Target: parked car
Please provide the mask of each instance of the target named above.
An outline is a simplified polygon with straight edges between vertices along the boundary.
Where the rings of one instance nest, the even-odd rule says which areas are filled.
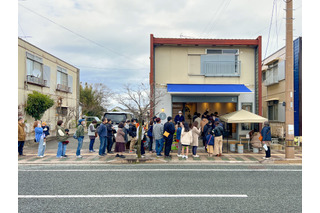
[[[93,120],[96,120],[97,122],[97,126],[101,124],[102,122],[98,117],[94,116],[87,116],[83,119],[85,119],[87,127],[91,124]]]
[[[116,131],[118,128],[118,124],[121,122],[125,123],[127,119],[131,121],[131,119],[135,118],[133,113],[127,112],[105,112],[103,118],[106,117],[107,119],[111,119],[113,127],[114,127]]]

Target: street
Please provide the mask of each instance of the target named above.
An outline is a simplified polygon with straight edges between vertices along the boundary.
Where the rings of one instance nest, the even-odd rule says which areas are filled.
[[[19,193],[18,198],[19,212],[302,212],[302,167],[290,165],[201,165],[185,165],[143,164],[141,165],[19,165],[18,186]]]

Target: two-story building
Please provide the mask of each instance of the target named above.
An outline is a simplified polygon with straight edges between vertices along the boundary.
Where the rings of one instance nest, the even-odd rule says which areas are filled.
[[[285,74],[286,72],[285,67],[286,49],[287,48],[283,47],[269,56],[263,60],[262,65],[262,108],[263,116],[267,118],[270,122],[272,136],[275,137],[283,138],[285,133],[285,92],[286,78]],[[294,136],[302,136],[302,36],[293,41],[293,63],[294,90],[293,94],[294,100]]]
[[[49,96],[54,100],[55,104],[43,114],[42,121],[46,122],[50,128],[50,134],[55,135],[56,122],[60,119],[69,122],[64,126],[67,128],[71,128],[75,127],[76,122],[75,122],[79,115],[79,105],[80,89],[79,80],[80,70],[74,66],[29,43],[22,39],[18,38],[18,116],[23,116],[27,122],[26,128],[27,133],[31,133],[33,130],[32,126],[34,121],[32,117],[26,114],[24,108],[29,94],[36,91]],[[33,138],[32,133],[27,135],[27,140]]]
[[[261,94],[261,36],[255,39],[202,39],[168,38],[155,38],[151,33],[150,40],[150,91],[154,98],[161,93],[161,98],[160,103],[151,108],[150,114],[158,116],[164,119],[168,116],[174,116],[178,114],[178,111],[182,111],[185,117],[187,122],[191,123],[194,112],[202,114],[206,111],[210,113],[218,112],[221,115],[241,109],[245,109],[254,113],[261,115],[262,111]],[[234,137],[248,132],[252,127],[247,124],[230,124],[229,128],[232,132]]]

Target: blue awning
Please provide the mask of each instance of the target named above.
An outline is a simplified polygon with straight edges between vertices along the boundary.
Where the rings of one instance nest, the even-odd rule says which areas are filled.
[[[204,94],[233,94],[248,93],[252,93],[252,91],[242,84],[167,84],[167,91],[168,93],[177,94]]]

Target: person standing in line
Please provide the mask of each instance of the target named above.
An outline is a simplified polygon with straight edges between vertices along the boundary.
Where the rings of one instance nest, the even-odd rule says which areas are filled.
[[[169,133],[168,137],[164,136],[165,144],[165,158],[171,158],[170,153],[173,140],[173,136],[175,132],[175,128],[173,123],[172,122],[172,118],[170,115],[167,119],[167,121],[164,125],[164,132],[165,132]]]
[[[43,130],[41,126],[41,122],[40,121],[36,121],[34,122],[35,138],[36,142],[39,144],[38,147],[38,157],[44,157],[44,153],[45,151],[46,145],[44,141],[45,133],[44,135]]]
[[[263,138],[262,140],[262,144],[265,145],[266,143],[268,150],[266,150],[266,156],[262,158],[265,159],[270,159],[271,155],[271,151],[270,147],[271,141],[271,129],[269,125],[269,123],[270,122],[266,121],[264,122],[264,126],[262,130],[261,129],[261,134]]]
[[[19,117],[18,120],[18,150],[19,156],[26,156],[23,153],[23,149],[26,137],[25,129],[25,125],[24,120],[22,117]]]
[[[223,133],[223,127],[219,125],[221,123],[218,121],[215,122],[214,135],[215,135],[214,140],[214,154],[215,152],[216,156],[220,156],[221,158],[222,154],[223,138],[222,139]]]
[[[148,129],[147,134],[148,137],[150,142],[149,143],[149,153],[153,153],[152,147],[153,143],[153,135],[152,130],[153,132],[153,121],[150,121]]]
[[[210,133],[209,131],[206,137],[207,145],[207,152],[209,157],[211,157],[213,155],[214,149],[214,131],[210,131]]]
[[[201,133],[203,141],[203,146],[206,147],[206,138],[204,130],[205,125],[208,123],[208,118],[207,120],[206,115],[205,117],[203,114],[202,119],[200,123],[200,125],[202,133]]]
[[[178,157],[182,157],[181,152],[182,148],[181,141],[181,133],[182,129],[181,124],[179,121],[176,126],[176,142],[178,142],[178,151],[177,155]]]
[[[136,121],[137,120],[133,119],[132,118],[131,123],[129,126],[129,135],[131,136],[130,147],[129,153],[134,153],[134,146],[136,142],[137,133],[136,135],[137,130],[136,125]]]
[[[125,138],[124,136],[125,142],[126,143],[128,143],[129,140],[128,139],[129,128],[130,120],[126,120],[126,123],[124,125],[123,131],[125,134]]]
[[[108,119],[107,122],[106,126],[107,130],[107,151],[109,154],[113,154],[112,150],[113,142],[113,136],[114,126],[113,128],[111,119]]]
[[[76,135],[78,140],[78,145],[76,153],[76,157],[78,158],[82,158],[84,156],[81,156],[81,151],[83,143],[84,135],[85,119],[81,119],[80,118],[78,127],[76,131]]]
[[[66,157],[65,152],[66,154],[66,149],[68,142],[67,144],[68,135],[64,129],[63,128],[63,121],[61,120],[60,119],[57,123],[57,128],[56,136],[58,143],[57,155],[55,156],[58,158],[64,158]]]
[[[116,134],[116,139],[115,152],[117,153],[115,157],[125,158],[126,157],[122,154],[125,152],[125,134],[123,130],[124,129],[124,125],[121,121],[118,126],[118,130]]]
[[[103,118],[102,122],[99,127],[97,131],[98,135],[99,135],[100,143],[99,152],[99,156],[102,157],[106,155],[105,150],[106,152],[107,136],[107,127],[106,129],[107,118]]]
[[[197,155],[197,148],[199,143],[198,142],[199,137],[201,133],[201,129],[198,127],[199,125],[197,121],[195,121],[192,126],[192,135],[193,139],[191,144],[192,148],[193,157],[199,157],[199,155]]]
[[[153,135],[155,139],[156,145],[156,149],[157,157],[159,157],[164,156],[161,154],[163,147],[164,140],[163,137],[164,127],[162,123],[161,125],[161,120],[162,119],[158,118],[156,120],[157,123],[153,126]]]
[[[210,134],[213,129],[213,125],[212,120],[208,120],[208,122],[204,127],[203,132],[205,140],[205,149],[207,149],[207,142],[206,138],[207,140],[207,135]]]
[[[182,111],[180,111],[179,110],[178,115],[176,115],[174,120],[175,122],[176,125],[178,122],[184,122],[185,120],[184,116],[182,115]]]
[[[94,119],[90,125],[89,124],[88,130],[88,134],[90,141],[89,148],[89,152],[95,152],[95,150],[93,148],[95,140],[96,135],[95,130],[96,132],[96,129],[94,125],[98,124],[96,123],[98,122]]]
[[[188,159],[189,145],[191,144],[192,140],[192,132],[189,127],[189,124],[185,122],[184,124],[183,122],[183,126],[181,134],[182,153],[182,158],[184,158]],[[186,155],[184,155],[184,149],[186,146]]]
[[[197,121],[198,123],[198,124],[197,128],[200,129],[201,125],[200,126],[201,121],[201,117],[200,119],[201,114],[199,113],[197,113],[197,116],[194,121]]]
[[[144,158],[145,156],[145,150],[143,140],[144,142],[145,134],[145,128],[144,121],[142,121],[142,125],[138,124],[136,135],[137,135],[136,137],[136,141],[140,140],[139,139],[139,128],[142,128],[141,137],[141,144],[140,148],[141,152],[141,157]],[[138,158],[138,155],[137,156]]]
[[[46,122],[42,122],[43,133],[45,134],[44,141],[45,143],[46,141],[46,139],[48,135],[50,135],[49,129],[50,130],[49,126],[47,126]]]

